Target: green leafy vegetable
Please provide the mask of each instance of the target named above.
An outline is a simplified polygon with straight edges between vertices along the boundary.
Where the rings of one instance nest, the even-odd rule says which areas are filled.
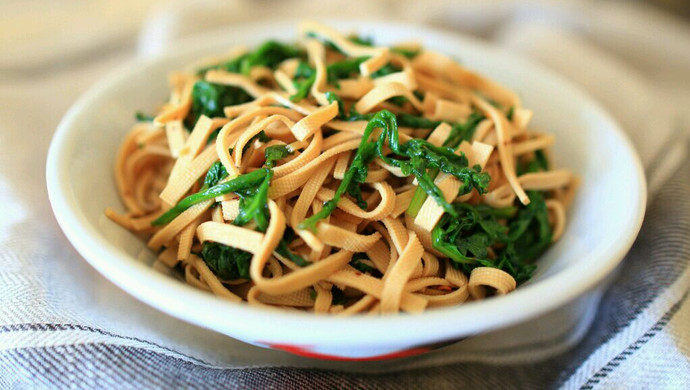
[[[327,78],[329,83],[332,84],[337,85],[337,80],[350,77],[354,73],[359,72],[359,66],[369,57],[360,57],[358,58],[350,58],[327,65]]]
[[[372,119],[375,113],[364,114],[360,114],[354,109],[354,105],[351,105],[349,112],[346,112],[344,104],[341,98],[336,94],[332,92],[328,91],[325,95],[330,104],[334,102],[334,101],[338,103],[339,113],[337,119],[345,121],[355,121],[364,120],[368,121]]]
[[[270,40],[266,42],[246,57],[241,66],[242,73],[248,73],[248,70],[255,66],[266,66],[274,70],[283,61],[290,58],[299,57],[303,55],[303,51],[293,45],[284,44],[279,42]]]
[[[247,153],[246,152],[252,145],[255,141],[257,141],[265,143],[269,141],[270,141],[270,139],[263,130],[262,130],[254,136],[244,145],[243,149],[243,153]]]
[[[510,121],[512,121],[514,113],[515,107],[513,106],[511,107],[510,107],[506,114],[506,118]]]
[[[421,51],[422,50],[415,50],[398,47],[393,47],[389,50],[391,50],[391,52],[399,54],[411,59],[412,58],[416,57]]]
[[[192,128],[201,114],[211,117],[224,116],[222,111],[225,106],[240,104],[251,101],[252,97],[242,89],[237,87],[212,84],[205,81],[199,81],[194,84],[192,95],[192,107],[188,116],[185,121],[188,128]],[[303,51],[295,46],[273,41],[267,41],[252,52],[223,63],[214,65],[202,69],[197,72],[201,75],[212,69],[220,69],[230,72],[248,74],[253,66],[266,66],[274,69],[283,61],[290,58],[303,56]]]
[[[530,278],[536,266],[529,263],[543,253],[551,242],[552,233],[548,220],[548,214],[543,196],[538,192],[532,191],[528,193],[531,203],[519,209],[512,207],[494,209],[486,205],[473,206],[465,203],[456,203],[452,205],[456,210],[457,217],[445,213],[432,232],[433,247],[451,259],[455,265],[462,268],[467,274],[475,267],[484,266],[502,269],[513,276],[519,284]],[[498,244],[495,259],[488,259],[488,249]],[[506,220],[506,225],[500,223],[499,219]]]
[[[204,179],[204,183],[200,190],[203,191],[207,189],[216,185],[220,180],[224,179],[228,175],[227,171],[223,165],[219,162],[215,162],[209,169]]]
[[[458,123],[452,126],[451,132],[448,138],[444,142],[443,146],[454,148],[457,148],[463,140],[471,140],[478,124],[484,119],[483,115],[477,112],[472,112],[465,123]]]
[[[538,150],[534,152],[534,158],[526,163],[518,163],[516,169],[518,176],[527,173],[533,173],[545,171],[549,171],[549,164],[545,154],[543,150]]]
[[[257,225],[257,230],[262,232],[266,231],[269,222],[268,199],[268,192],[270,185],[270,181],[273,175],[273,168],[277,160],[283,159],[294,152],[286,145],[275,145],[267,148],[264,153],[266,161],[264,170],[265,174],[261,183],[257,186],[249,186],[234,192],[240,196],[239,213],[233,223],[238,226],[242,226],[253,220]]]
[[[400,113],[397,118],[399,126],[410,127],[422,129],[433,129],[443,122],[441,121],[434,121],[424,117],[411,114],[404,113]]]
[[[282,256],[290,260],[299,266],[304,267],[310,265],[311,263],[300,256],[296,255],[290,251],[284,239],[279,242],[279,243],[275,251]]]
[[[369,260],[368,256],[364,253],[355,253],[352,257],[351,262],[350,260],[349,265],[361,272],[369,274],[373,276],[378,277],[382,275],[377,269],[362,261],[363,260]]]
[[[352,35],[347,38],[352,42],[363,46],[373,46],[374,42],[372,37],[366,37],[354,35]]]
[[[266,66],[272,69],[276,69],[279,64],[285,60],[291,58],[304,56],[304,52],[295,45],[286,44],[271,40],[264,43],[252,52],[244,54],[233,59],[219,64],[216,64],[199,69],[198,74],[203,75],[208,71],[214,69],[219,69],[234,73],[239,73],[248,74],[252,67],[257,66]]]
[[[450,135],[443,146],[456,148],[462,141],[471,139],[478,124],[485,117],[477,112],[473,112],[465,123],[460,123],[454,124]],[[421,129],[433,129],[443,122],[431,120],[422,116],[406,113],[399,113],[396,117],[398,126],[409,127]],[[371,120],[375,114],[360,114],[354,110],[354,104],[347,113],[342,99],[336,94],[330,91],[325,94],[330,104],[335,101],[338,103],[339,111],[338,119],[346,121]]]
[[[218,64],[211,65],[200,69],[197,71],[197,75],[202,76],[210,70],[215,69],[223,70],[228,72],[235,73],[240,73],[242,69],[242,65],[249,55],[250,54],[244,54],[231,60]]]
[[[140,111],[137,111],[135,114],[136,121],[141,122],[153,122],[155,116],[146,114]]]
[[[329,103],[338,102],[339,112],[337,119],[347,121],[371,120],[374,117],[375,113],[365,114],[360,114],[354,109],[354,105],[350,107],[350,112],[346,112],[344,104],[341,98],[336,94],[330,91],[325,93]],[[443,122],[431,120],[422,116],[406,113],[400,113],[395,117],[399,126],[409,127],[421,129],[433,129]],[[471,138],[477,123],[481,120],[471,124],[477,114],[473,113],[465,124],[456,124],[463,130],[462,134],[467,134]],[[461,132],[459,129],[454,132]]]
[[[263,232],[267,229],[269,221],[268,202],[268,190],[276,161],[286,157],[294,152],[286,145],[274,145],[265,149],[266,169],[260,170],[241,176],[241,178],[256,172],[262,172],[261,181],[257,178],[250,181],[245,180],[245,186],[235,186],[234,192],[240,196],[239,214],[232,223],[238,226],[242,226],[252,221],[256,221],[256,229]],[[252,255],[245,251],[214,242],[205,242],[202,248],[202,257],[209,267],[217,275],[222,279],[249,278],[248,272],[251,261]],[[222,165],[217,161],[209,170],[206,176],[204,187],[212,186],[228,174]],[[287,246],[288,241],[284,236],[276,249],[278,253],[302,267],[309,265],[309,262],[291,252]]]
[[[329,91],[325,93],[325,95],[329,103],[337,102],[338,106],[338,110],[339,114],[338,114],[337,118],[342,120],[346,120],[347,116],[345,109],[344,104],[341,98],[336,94],[330,91]]]
[[[310,66],[305,62],[300,62],[295,72],[294,79],[294,86],[298,91],[290,97],[291,101],[297,102],[305,98],[308,94],[316,78],[316,70]],[[349,77],[354,73],[358,72],[359,66],[366,58],[351,58],[329,64],[326,68],[327,76],[327,82],[332,85],[339,87],[338,80]]]
[[[323,42],[327,49],[335,51],[340,53],[345,54],[341,49],[328,39],[325,39],[313,32],[307,32],[307,37],[318,39]],[[352,35],[347,37],[349,41],[359,45],[366,46],[373,46],[373,42],[371,38],[361,37],[356,35]]]
[[[300,267],[310,266],[311,262],[304,259],[300,256],[296,255],[289,250],[288,244],[294,240],[295,234],[293,230],[288,226],[285,230],[283,237],[276,248],[276,252],[282,256],[290,260]]]
[[[380,111],[369,123],[366,128],[360,144],[354,157],[353,161],[336,191],[332,199],[324,203],[324,207],[320,211],[304,221],[300,224],[300,228],[315,231],[317,222],[322,219],[330,215],[335,209],[343,194],[347,192],[356,192],[356,190],[350,190],[351,186],[355,186],[364,182],[368,173],[368,165],[376,156],[376,143],[369,141],[372,131],[376,128],[384,129],[384,132],[389,129],[389,124],[385,121],[390,119],[389,115],[394,118],[393,114],[387,111]],[[396,125],[395,131],[398,131]]]
[[[485,117],[477,112],[473,112],[469,117],[465,123],[457,123],[452,126],[450,135],[444,142],[443,146],[456,149],[463,140],[470,140],[474,133],[478,124]],[[408,207],[407,214],[414,218],[426,199],[427,195],[423,188],[418,188],[414,195]],[[430,121],[425,118],[421,118],[422,121],[414,123],[411,122],[411,118],[405,118],[408,122],[407,126],[422,128],[434,128],[441,122]],[[433,180],[436,176],[438,171],[432,170],[429,174]]]
[[[302,78],[308,78],[312,76],[315,72],[314,68],[309,65],[306,61],[300,61],[298,64],[297,69],[296,67],[294,77],[295,79]]]
[[[447,212],[455,216],[455,211],[445,200],[440,190],[434,183],[426,169],[436,169],[457,178],[462,184],[458,195],[469,193],[474,187],[481,194],[486,192],[490,179],[489,175],[481,172],[478,166],[468,167],[467,158],[462,154],[457,156],[452,148],[434,146],[425,140],[419,139],[413,139],[401,145],[398,144],[398,135],[396,131],[388,133],[389,138],[389,146],[395,154],[408,157],[408,160],[398,160],[385,156],[380,152],[383,144],[381,137],[377,142],[377,148],[379,152],[379,156],[384,162],[400,168],[403,174],[414,174],[421,188],[439,204]]]
[[[273,175],[273,170],[269,169],[265,169],[265,173],[262,183],[257,187],[251,187],[243,190],[235,191],[240,197],[239,212],[233,223],[238,226],[242,226],[253,220],[257,223],[257,230],[264,232],[267,229],[269,221],[268,203],[268,192],[271,179]]]
[[[542,171],[547,171],[551,168],[549,168],[549,163],[545,153],[544,150],[537,150],[535,153],[535,160],[537,160],[539,165],[539,169]]]
[[[413,218],[417,216],[419,211],[427,198],[427,194],[421,187],[417,187],[408,207],[406,213]],[[433,169],[429,171],[429,176],[434,180],[438,174],[438,170]]]
[[[301,223],[299,228],[315,230],[317,222],[331,214],[336,207],[344,193],[356,194],[358,190],[351,188],[361,185],[365,181],[368,171],[368,166],[375,157],[379,157],[388,164],[400,168],[404,175],[414,175],[422,189],[438,203],[447,213],[456,216],[456,211],[444,198],[439,188],[433,183],[433,179],[429,176],[428,169],[437,169],[458,178],[464,185],[462,190],[468,192],[474,187],[481,193],[485,193],[490,177],[475,167],[469,168],[465,155],[456,155],[452,149],[443,147],[437,147],[422,139],[413,139],[403,144],[399,143],[398,127],[395,115],[385,109],[375,114],[373,118],[368,123],[352,162],[332,199],[326,202],[321,210]],[[381,133],[377,140],[370,140],[372,133],[375,129],[381,129]],[[392,152],[392,156],[384,155],[383,148],[386,141]]]
[[[347,303],[348,299],[345,295],[343,291],[337,287],[333,286],[331,288],[332,300],[331,305],[343,305]],[[312,300],[316,300],[317,294],[314,288],[310,288],[309,291],[310,297]]]
[[[227,280],[241,278],[249,279],[249,268],[252,257],[251,253],[221,244],[207,241],[202,246],[202,257],[212,271],[222,279]],[[272,173],[270,169],[263,182],[256,188],[251,188],[241,193],[240,213],[233,223],[241,227],[252,220],[256,221],[258,231],[265,231],[268,225],[267,192]],[[291,252],[287,246],[290,239],[290,233],[286,231],[283,238],[279,242],[276,251],[282,256],[292,261],[300,267],[309,266],[310,262]]]
[[[249,270],[252,254],[242,250],[210,241],[205,241],[202,246],[201,257],[209,267],[213,273],[223,280],[232,280],[241,278],[250,280]]]
[[[515,247],[517,254],[522,255],[526,258],[531,259],[535,258],[551,243],[552,234],[548,218],[548,213],[545,201],[541,193],[534,191],[529,191],[528,195],[531,201],[525,208],[521,209],[516,218],[509,223],[509,236]]]
[[[335,286],[334,285],[331,289],[332,297],[332,305],[344,305],[348,300],[344,293],[344,291]]]
[[[408,100],[406,97],[402,96],[395,96],[390,98],[386,101],[388,102],[399,107],[403,107],[406,102],[407,104]]]
[[[242,175],[223,183],[215,185],[205,190],[189,196],[183,199],[175,206],[169,210],[151,223],[155,226],[164,225],[170,222],[180,214],[195,204],[232,192],[239,192],[254,187],[263,182],[268,173],[266,169],[259,169],[252,172]]]
[[[264,153],[266,162],[265,165],[270,168],[273,168],[278,160],[285,158],[295,152],[287,145],[274,145],[266,148]]]
[[[390,63],[388,63],[376,71],[371,74],[371,78],[377,78],[382,77],[393,73],[399,72],[403,69]]]
[[[185,124],[188,128],[192,128],[200,116],[203,115],[210,117],[224,117],[223,107],[227,106],[241,104],[251,101],[253,98],[242,89],[237,87],[212,84],[205,81],[198,81],[193,85],[192,96],[192,106],[189,114],[185,120]]]
[[[294,85],[298,92],[290,96],[290,100],[294,102],[298,102],[306,97],[315,80],[316,76],[316,72],[305,62],[300,62],[296,70],[294,78]]]
[[[352,260],[349,264],[356,269],[364,273],[374,274],[378,272],[379,271],[375,268],[361,261],[357,260]]]
[[[227,176],[227,172],[223,165],[219,162],[214,163],[209,169],[204,179],[204,183],[199,192],[184,199],[152,223],[152,225],[162,225],[168,223],[188,208],[195,204],[227,193],[234,192],[240,196],[240,208],[239,213],[233,223],[238,226],[242,226],[254,220],[258,230],[263,232],[267,229],[269,220],[268,203],[268,190],[273,173],[272,169],[277,161],[293,153],[287,145],[274,145],[265,149],[266,168],[247,173],[225,183],[217,184]],[[241,278],[249,279],[248,270],[252,255],[245,251],[214,242],[205,242],[202,247],[201,256],[212,271],[222,279],[227,280]],[[306,266],[311,263],[290,252],[287,246],[287,235],[280,242],[277,249],[278,253],[294,262],[300,266]]]

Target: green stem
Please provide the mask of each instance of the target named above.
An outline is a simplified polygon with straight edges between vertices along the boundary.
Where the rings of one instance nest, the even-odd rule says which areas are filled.
[[[216,185],[206,190],[196,193],[185,198],[158,218],[152,222],[153,226],[165,225],[174,219],[190,207],[201,202],[232,192],[235,192],[255,186],[262,182],[267,173],[267,170],[261,169],[240,176],[227,182]]]
[[[301,267],[305,267],[311,264],[311,262],[304,259],[300,256],[296,255],[290,251],[287,244],[284,239],[281,239],[275,251],[282,256],[292,261],[297,265]]]
[[[365,170],[370,162],[375,156],[371,153],[366,153],[365,150],[370,150],[366,146],[370,143],[369,139],[374,129],[379,128],[390,131],[391,125],[397,137],[397,126],[394,115],[384,110],[379,112],[372,118],[365,129],[353,161],[336,191],[333,198],[326,202],[320,211],[300,223],[299,229],[307,229],[316,232],[316,222],[329,216],[335,209],[342,196],[347,190],[351,184],[356,173],[360,170]]]
[[[418,186],[415,192],[406,212],[410,217],[415,218],[428,196],[426,192],[422,188]],[[430,178],[434,179],[438,176],[438,169],[433,169],[429,171]]]

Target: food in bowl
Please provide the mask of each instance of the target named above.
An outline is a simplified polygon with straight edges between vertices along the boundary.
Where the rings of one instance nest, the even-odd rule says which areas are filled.
[[[160,264],[182,270],[187,283],[233,301],[335,314],[419,312],[433,306],[456,305],[495,294],[507,294],[533,275],[536,259],[564,232],[566,212],[578,183],[571,171],[553,169],[548,150],[555,137],[528,128],[532,114],[515,93],[465,68],[445,56],[410,45],[379,47],[360,37],[345,37],[317,23],[301,24],[302,46],[269,41],[252,51],[237,49],[225,58],[208,60],[170,76],[171,97],[154,116],[139,115],[140,122],[129,132],[116,158],[115,171],[117,186],[127,211],[124,215],[107,208],[106,215],[124,227],[146,237]]]

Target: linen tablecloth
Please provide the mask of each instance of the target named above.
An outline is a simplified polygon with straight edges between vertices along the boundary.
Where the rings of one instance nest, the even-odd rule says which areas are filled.
[[[16,1],[6,5],[14,17],[0,48],[0,388],[399,388],[404,389],[425,388],[689,388],[690,376],[690,165],[687,156],[690,97],[690,26],[684,21],[638,4],[618,2],[469,2],[359,1],[323,3],[306,0],[280,1],[180,2],[161,4],[157,2],[109,1],[86,7],[87,2],[71,0],[62,4],[78,11],[66,25],[46,24],[42,30],[20,20],[51,20],[58,8],[22,10]],[[646,167],[650,188],[650,202],[642,231],[601,302],[592,325],[583,338],[539,341],[504,356],[457,354],[452,345],[421,357],[390,362],[378,373],[357,373],[338,363],[328,364],[246,345],[222,335],[181,322],[136,301],[99,275],[72,249],[53,218],[45,188],[45,158],[50,139],[60,118],[75,98],[113,68],[135,56],[153,55],[186,35],[259,17],[271,18],[376,17],[436,25],[485,39],[545,64],[584,87],[614,115],[633,140]]]

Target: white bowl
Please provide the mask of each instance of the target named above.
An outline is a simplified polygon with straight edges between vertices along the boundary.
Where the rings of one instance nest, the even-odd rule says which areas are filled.
[[[59,125],[50,148],[47,164],[47,180],[50,199],[59,224],[73,245],[99,272],[133,296],[170,315],[256,345],[277,348],[304,355],[338,359],[367,359],[403,356],[428,350],[428,345],[436,345],[520,323],[560,308],[579,307],[580,312],[569,314],[573,319],[593,309],[598,299],[588,299],[586,304],[575,304],[601,285],[630,248],[640,228],[646,203],[645,181],[640,162],[629,140],[607,113],[589,97],[565,80],[530,62],[471,39],[425,27],[385,22],[370,23],[368,28],[360,28],[361,22],[336,22],[331,24],[342,31],[355,31],[375,37],[376,42],[384,44],[414,40],[420,41],[426,48],[450,54],[467,66],[515,90],[522,96],[525,106],[534,110],[533,126],[554,133],[557,141],[553,151],[557,165],[575,171],[582,179],[563,237],[540,258],[535,278],[508,295],[446,308],[433,309],[420,315],[368,316],[341,318],[258,308],[228,302],[192,287],[151,268],[152,255],[141,240],[104,217],[104,208],[121,205],[114,183],[113,166],[116,150],[133,123],[135,110],[152,111],[167,97],[167,72],[183,67],[201,56],[223,52],[237,44],[256,45],[268,38],[294,40],[297,35],[296,22],[282,22],[270,24],[248,24],[183,42],[167,53],[152,60],[135,62],[104,79],[76,102]]]

